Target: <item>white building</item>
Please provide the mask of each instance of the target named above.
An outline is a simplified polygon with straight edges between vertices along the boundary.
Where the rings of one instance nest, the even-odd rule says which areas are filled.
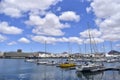
[[[0,55],[1,57],[4,56],[4,52],[0,52]]]

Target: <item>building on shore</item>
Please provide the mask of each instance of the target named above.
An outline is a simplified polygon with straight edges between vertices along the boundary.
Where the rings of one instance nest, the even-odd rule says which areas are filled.
[[[18,49],[17,52],[12,52],[14,51],[10,52],[4,52],[4,55],[2,55],[6,58],[22,58],[33,57],[37,57],[39,55],[37,53],[27,52],[22,52],[22,50],[20,49]]]
[[[4,52],[0,52],[0,58],[3,58]]]

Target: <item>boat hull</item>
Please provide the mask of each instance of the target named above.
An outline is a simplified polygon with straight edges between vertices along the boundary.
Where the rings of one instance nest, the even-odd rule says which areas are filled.
[[[77,66],[73,63],[63,63],[58,66],[62,68],[68,68]]]

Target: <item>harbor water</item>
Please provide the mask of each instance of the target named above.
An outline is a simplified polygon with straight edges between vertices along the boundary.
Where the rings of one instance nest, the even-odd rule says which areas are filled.
[[[0,59],[0,80],[120,80],[120,71],[106,71],[102,72],[86,73],[78,72],[74,69],[70,70],[71,69],[62,69],[58,67],[54,66],[38,65],[34,63],[27,62],[26,63],[24,59]],[[114,66],[119,64],[118,62],[116,63],[111,63],[111,65],[115,65]]]

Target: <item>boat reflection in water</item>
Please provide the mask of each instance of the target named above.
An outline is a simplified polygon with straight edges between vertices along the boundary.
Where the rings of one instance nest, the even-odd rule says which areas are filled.
[[[105,71],[91,72],[83,72],[77,71],[76,74],[79,79],[77,80],[120,80],[120,71]]]
[[[81,80],[103,80],[103,78],[104,72],[81,72],[77,71],[76,73],[78,78]]]

